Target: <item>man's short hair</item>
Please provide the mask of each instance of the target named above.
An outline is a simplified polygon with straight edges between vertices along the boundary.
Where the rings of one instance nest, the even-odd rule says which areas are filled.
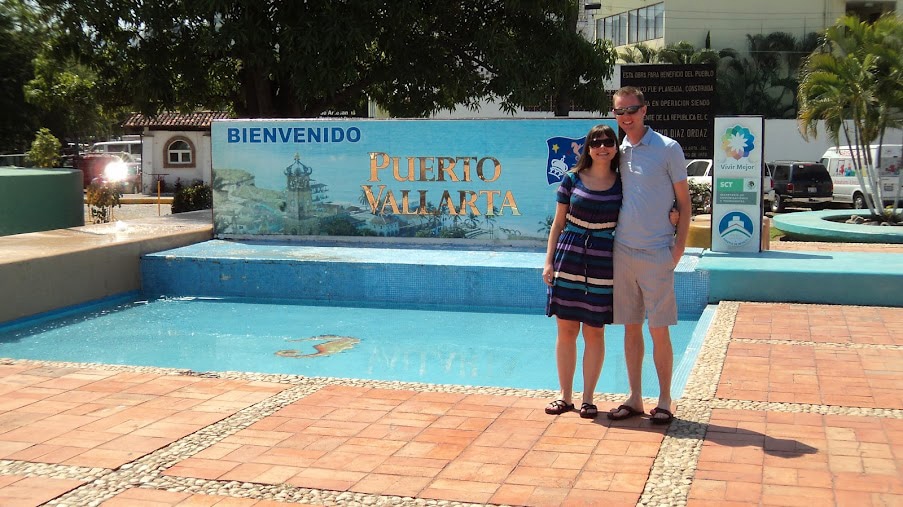
[[[640,104],[645,105],[645,100],[643,92],[639,89],[635,87],[631,86],[624,86],[617,90],[613,95],[613,97],[631,96],[630,95],[637,97]]]

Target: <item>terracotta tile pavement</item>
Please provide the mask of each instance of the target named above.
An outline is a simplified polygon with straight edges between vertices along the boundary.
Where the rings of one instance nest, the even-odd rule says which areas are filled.
[[[14,475],[0,476],[0,505],[7,507],[30,507],[40,505],[72,489],[81,485],[84,481],[38,477],[29,477]]]
[[[903,420],[854,416],[802,414],[716,409],[712,415],[691,489],[689,505],[744,503],[755,505],[900,505],[903,501]]]
[[[85,369],[26,367],[15,365],[0,365],[0,459],[92,467],[115,468],[173,442],[287,388],[281,384],[216,379],[171,375],[152,375]]]
[[[732,343],[729,348],[717,394],[719,398],[761,401],[832,405],[874,408],[903,408],[903,350],[853,349],[816,345],[785,345],[778,343]]]
[[[711,415],[687,505],[876,505],[903,505],[903,422],[900,418],[717,409]],[[903,309],[816,305],[743,303],[739,308],[716,396],[725,399],[794,403],[900,410],[903,406],[903,352],[898,348],[903,342]],[[791,340],[811,343],[787,344]]]
[[[543,412],[545,400],[510,396],[493,396],[329,386],[286,407],[168,469],[167,475],[273,484],[287,483],[298,487],[440,499],[460,502],[547,505],[584,505],[589,500],[614,505],[636,505],[665,432],[642,418],[613,425],[603,417],[595,421],[580,419],[576,412],[552,418]]]
[[[794,340],[829,343],[842,343],[903,345],[903,312],[899,308],[793,304],[777,303],[742,303],[738,311],[732,337],[736,339],[757,339],[781,341]]]
[[[740,306],[731,339],[759,340],[755,342],[734,341],[730,344],[717,394],[719,398],[761,401],[834,405],[873,408],[903,408],[903,351],[899,347],[903,342],[903,309],[819,305],[763,304],[744,303]],[[803,344],[788,344],[788,340],[812,342]],[[855,349],[846,345],[862,346]]]

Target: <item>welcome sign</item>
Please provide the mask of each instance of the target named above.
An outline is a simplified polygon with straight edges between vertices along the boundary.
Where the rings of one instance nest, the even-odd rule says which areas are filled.
[[[223,120],[212,123],[214,224],[216,237],[291,236],[377,236],[407,238],[453,238],[484,241],[546,241],[555,206],[554,194],[565,172],[576,163],[589,128],[604,122],[616,129],[615,120],[584,119],[490,120]]]

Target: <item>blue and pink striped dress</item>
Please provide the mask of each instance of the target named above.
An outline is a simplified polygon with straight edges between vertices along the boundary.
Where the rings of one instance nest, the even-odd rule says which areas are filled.
[[[570,171],[565,176],[558,190],[556,198],[558,203],[570,204],[565,227],[558,239],[553,263],[554,273],[554,284],[549,288],[546,314],[566,320],[578,321],[596,327],[611,323],[613,315],[612,302],[613,273],[612,256],[615,229],[622,200],[622,188],[620,176],[610,189],[602,191],[591,190],[584,186],[578,175]]]

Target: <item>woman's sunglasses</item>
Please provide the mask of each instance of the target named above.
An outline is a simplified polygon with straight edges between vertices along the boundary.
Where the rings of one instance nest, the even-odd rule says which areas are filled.
[[[602,146],[609,147],[614,147],[616,143],[615,139],[609,138],[594,138],[589,143],[590,148],[598,148]]]

